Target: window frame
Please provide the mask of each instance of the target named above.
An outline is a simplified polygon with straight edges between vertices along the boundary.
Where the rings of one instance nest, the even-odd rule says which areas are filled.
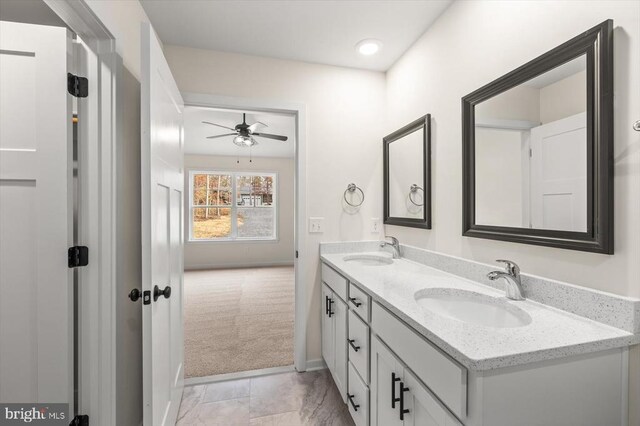
[[[226,243],[233,242],[240,243],[263,242],[275,242],[279,241],[279,231],[278,227],[279,215],[279,179],[278,172],[242,171],[237,171],[214,169],[210,170],[202,169],[191,169],[188,174],[189,184],[189,193],[187,209],[188,215],[188,243]],[[238,230],[237,222],[238,214],[238,208],[243,206],[237,206],[237,178],[240,176],[268,176],[274,178],[274,183],[272,191],[272,196],[274,200],[271,207],[250,207],[253,208],[272,208],[274,213],[273,226],[273,235],[268,237],[238,237]],[[218,175],[227,175],[231,176],[231,204],[226,206],[224,205],[194,205],[194,176],[199,174]],[[193,233],[194,224],[193,217],[193,210],[196,208],[229,208],[231,211],[231,232],[228,237],[208,238],[194,238]]]

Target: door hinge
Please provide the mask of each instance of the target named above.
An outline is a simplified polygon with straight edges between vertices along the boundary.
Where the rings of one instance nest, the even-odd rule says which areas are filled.
[[[296,259],[299,258],[299,253],[296,249],[295,253],[295,257]]]
[[[87,415],[76,415],[72,420],[69,426],[89,426],[89,416]]]
[[[84,98],[88,96],[88,79],[84,77],[81,77],[68,73],[68,77],[67,86],[68,91],[72,96],[80,98]]]
[[[68,249],[68,267],[73,268],[87,266],[89,262],[89,251],[88,247],[84,246],[73,246]]]
[[[529,157],[532,157],[532,150],[530,147],[529,152]]]

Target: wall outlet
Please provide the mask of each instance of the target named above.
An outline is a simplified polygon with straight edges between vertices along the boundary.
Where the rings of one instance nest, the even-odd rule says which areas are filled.
[[[375,233],[377,234],[381,232],[381,222],[379,218],[371,218],[371,233]]]
[[[324,231],[324,217],[310,217],[309,220],[309,233],[323,233]]]

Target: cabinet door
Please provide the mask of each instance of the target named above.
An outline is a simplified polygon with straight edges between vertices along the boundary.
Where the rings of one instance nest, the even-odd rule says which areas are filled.
[[[393,354],[377,337],[373,337],[371,348],[371,374],[370,403],[371,407],[370,418],[372,426],[401,426],[402,422],[399,418],[399,405],[397,401],[393,402],[394,397],[399,399],[399,382],[402,378],[403,368],[397,359]]]
[[[404,421],[403,426],[457,426],[461,424],[422,384],[408,369],[404,369],[402,384],[406,390],[402,395],[404,408],[409,411],[404,413]]]
[[[333,296],[334,302],[332,305],[333,310],[332,319],[334,322],[334,329],[335,339],[334,343],[335,355],[335,367],[334,377],[337,386],[344,400],[346,401],[347,381],[347,375],[348,345],[347,338],[348,334],[347,323],[347,319],[348,309],[346,303],[341,300],[334,294]]]
[[[335,363],[335,352],[334,341],[335,341],[333,316],[329,316],[329,302],[333,296],[332,292],[327,285],[323,284],[322,289],[322,323],[321,321],[322,329],[322,355],[329,369],[333,374]],[[330,308],[334,311],[333,307]]]

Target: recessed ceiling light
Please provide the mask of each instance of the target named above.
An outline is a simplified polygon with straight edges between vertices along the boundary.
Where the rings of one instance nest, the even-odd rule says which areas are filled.
[[[356,48],[359,53],[365,56],[373,55],[379,51],[383,44],[379,40],[373,39],[366,39],[357,43]]]

